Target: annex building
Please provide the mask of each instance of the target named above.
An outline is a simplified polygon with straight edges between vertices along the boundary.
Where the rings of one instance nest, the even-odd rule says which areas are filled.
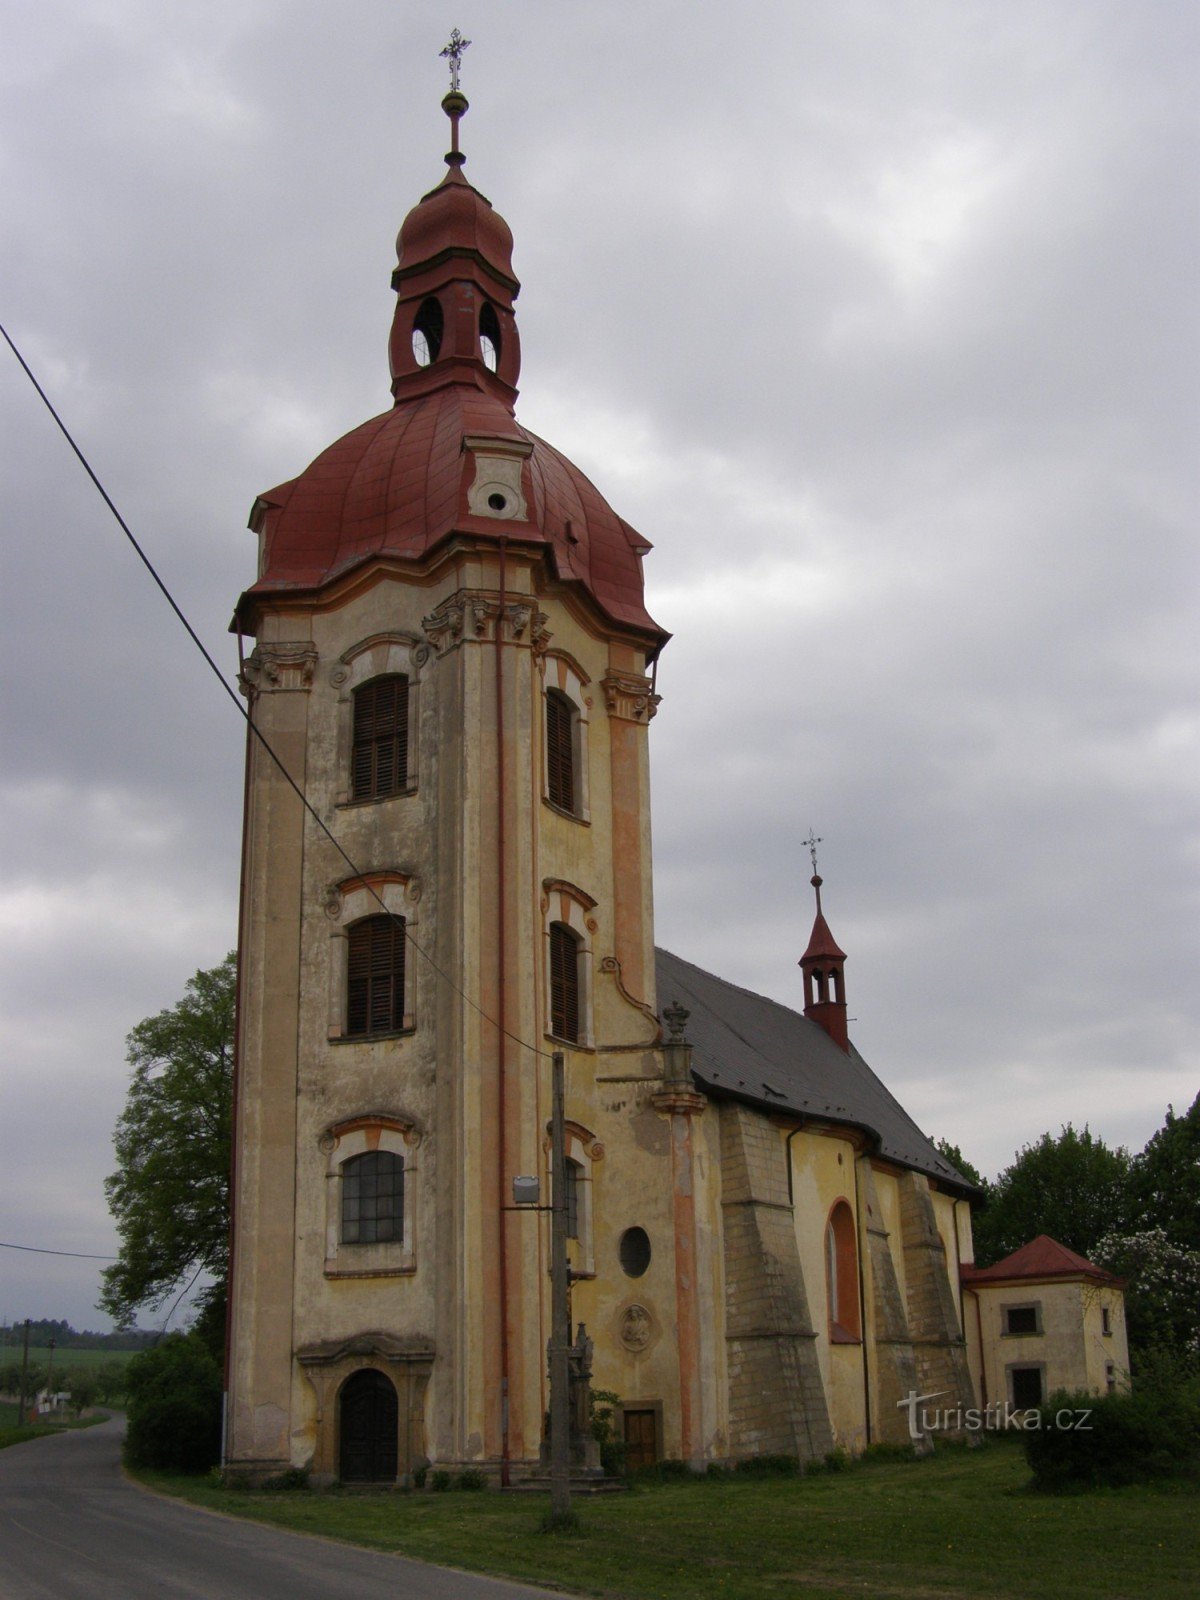
[[[236,626],[255,641],[243,673],[254,722],[313,807],[312,815],[260,743],[249,740],[241,921],[228,1463],[254,1474],[311,1464],[316,1479],[404,1481],[424,1464],[479,1466],[503,1482],[536,1471],[542,1439],[550,1310],[548,1218],[512,1207],[513,1177],[548,1173],[550,1051],[565,1051],[574,1319],[594,1340],[593,1383],[620,1396],[620,1421],[634,1460],[724,1461],[765,1452],[812,1456],[908,1437],[903,1396],[937,1391],[945,1407],[976,1401],[961,1317],[960,1267],[972,1260],[969,1189],[860,1057],[847,1033],[844,957],[818,904],[803,967],[802,1013],[728,983],[655,946],[648,787],[655,661],[669,637],[645,606],[642,563],[650,547],[571,462],[515,419],[520,358],[510,229],[465,176],[457,131],[467,100],[452,90],[446,177],[411,209],[398,235],[390,355],[392,404],[254,504],[258,574],[237,603]]]

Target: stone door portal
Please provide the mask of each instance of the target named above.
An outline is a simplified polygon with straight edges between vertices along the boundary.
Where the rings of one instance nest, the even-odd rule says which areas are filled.
[[[394,1482],[397,1476],[398,1460],[398,1405],[396,1388],[383,1373],[374,1369],[363,1369],[353,1374],[342,1388],[340,1399],[339,1477],[344,1482]]]

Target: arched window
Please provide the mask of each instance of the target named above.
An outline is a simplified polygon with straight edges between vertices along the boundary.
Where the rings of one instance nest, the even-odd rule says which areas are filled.
[[[856,1238],[853,1214],[846,1200],[839,1200],[831,1210],[825,1237],[829,1328],[831,1341],[835,1343],[856,1342],[861,1338]]]
[[[568,1158],[565,1163],[567,1225],[566,1232],[569,1239],[579,1240],[581,1236],[580,1221],[580,1189],[583,1173],[581,1163]]]
[[[394,914],[366,917],[348,929],[347,1003],[345,1033],[347,1037],[367,1037],[401,1031],[405,1025],[404,1002],[405,972],[405,919]]]
[[[558,689],[548,689],[545,698],[546,730],[547,796],[553,804],[573,814],[577,811],[579,792],[576,769],[576,715],[570,699]]]
[[[352,795],[354,799],[375,799],[402,792],[408,784],[409,681],[406,675],[393,674],[372,679],[355,690],[352,765]]]
[[[412,352],[418,367],[425,367],[437,360],[443,339],[445,318],[440,302],[432,296],[425,299],[420,306],[414,319],[412,338]]]
[[[480,348],[482,360],[489,371],[495,372],[498,367],[501,350],[501,336],[499,323],[495,309],[491,303],[485,301],[482,307],[480,317]]]
[[[564,923],[556,922],[550,926],[550,975],[551,1031],[554,1036],[570,1043],[580,1043],[580,1004],[579,943],[574,933]]]
[[[371,1151],[347,1160],[342,1167],[341,1241],[348,1244],[363,1243],[402,1242],[404,1209],[404,1163],[402,1157],[389,1151]]]

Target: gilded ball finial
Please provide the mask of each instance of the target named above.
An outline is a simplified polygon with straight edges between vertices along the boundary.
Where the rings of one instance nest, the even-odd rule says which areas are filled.
[[[459,147],[459,121],[468,109],[469,104],[459,85],[459,74],[463,52],[472,42],[464,37],[456,27],[452,32],[449,43],[439,52],[440,56],[448,60],[451,77],[450,90],[443,99],[442,107],[451,121],[451,149],[445,157],[446,164],[452,168],[461,167],[466,159]]]

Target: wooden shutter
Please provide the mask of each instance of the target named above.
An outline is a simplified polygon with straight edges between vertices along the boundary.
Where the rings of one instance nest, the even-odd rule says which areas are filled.
[[[579,952],[577,939],[564,924],[551,924],[550,935],[551,996],[551,1030],[554,1035],[570,1042],[578,1042],[580,1034],[579,973]]]
[[[548,690],[546,696],[547,784],[548,796],[552,803],[568,811],[575,812],[574,729],[574,714],[570,702],[559,691]]]
[[[404,1026],[405,926],[403,918],[383,915],[365,919],[354,925],[349,932],[346,1034],[352,1036],[366,1036],[397,1031]]]
[[[355,691],[352,769],[352,792],[355,799],[379,798],[402,791],[407,784],[408,716],[409,682],[405,675],[389,675],[372,680]]]

